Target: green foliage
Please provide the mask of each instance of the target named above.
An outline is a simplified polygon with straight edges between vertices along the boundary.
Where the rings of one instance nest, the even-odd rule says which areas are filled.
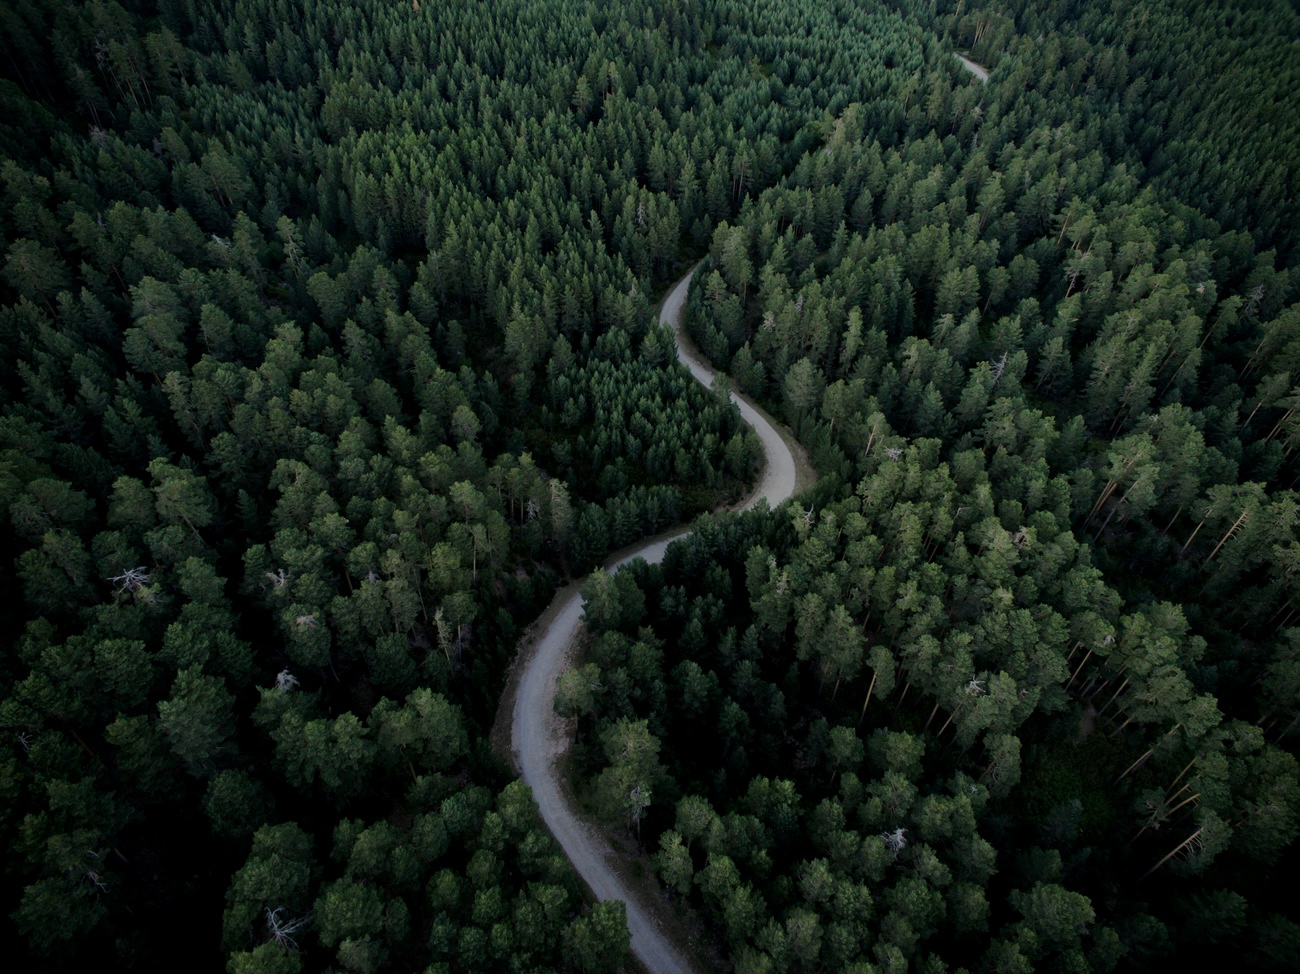
[[[196,668],[179,671],[170,698],[158,704],[158,726],[174,753],[192,776],[207,777],[213,773],[218,758],[228,749],[232,726],[233,700],[221,679],[204,675]]]
[[[214,833],[223,838],[236,840],[255,832],[265,822],[270,810],[270,800],[261,784],[245,772],[233,769],[228,769],[218,773],[209,781],[203,804]]]
[[[317,869],[310,836],[294,823],[275,826],[263,826],[254,833],[251,851],[245,863],[234,874],[226,896],[227,905],[223,920],[223,945],[227,951],[243,949],[259,927],[267,910],[284,909],[295,917],[305,916],[310,906],[310,889]]]
[[[565,930],[564,937],[567,956],[576,969],[586,974],[611,974],[621,968],[629,955],[630,939],[627,931],[624,904],[618,900],[594,904],[588,913],[573,920]]]
[[[1294,968],[1294,923],[1271,911],[1300,821],[1297,601],[1297,180],[1292,11],[1285,4],[782,3],[711,0],[610,9],[589,3],[220,5],[33,1],[0,12],[0,505],[8,580],[0,780],[19,965],[150,967],[189,948],[193,917],[225,889],[228,969],[612,969],[627,955],[626,930],[616,906],[578,911],[571,874],[484,743],[517,636],[563,577],[585,573],[611,551],[740,495],[759,453],[734,410],[675,366],[651,298],[691,255],[704,254],[687,323],[703,350],[795,428],[824,478],[801,508],[708,523],[655,571],[632,567],[587,583],[591,660],[565,681],[560,705],[586,743],[574,752],[610,820],[637,827],[676,894],[706,911],[737,968],[809,970],[1166,966],[1191,959]],[[1197,876],[1223,923],[1199,924],[1179,896],[1178,876]],[[981,85],[950,56],[955,46],[993,70]],[[193,841],[204,817],[221,843]]]

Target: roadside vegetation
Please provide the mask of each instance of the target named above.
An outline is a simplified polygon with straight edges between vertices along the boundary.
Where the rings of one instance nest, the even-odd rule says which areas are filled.
[[[649,848],[676,905],[697,911],[736,970],[1160,969],[1196,958],[1294,970],[1300,929],[1285,903],[1298,823],[1298,291],[1294,11],[1288,5],[1147,0],[1082,11],[1070,4],[657,1],[624,9],[573,0],[465,4],[34,0],[0,9],[0,578],[0,833],[6,853],[3,907],[20,967],[229,970],[617,970],[628,948],[620,904],[591,905],[487,738],[516,641],[562,580],[584,576],[611,550],[736,497],[752,479],[759,449],[734,412],[677,366],[651,311],[662,285],[703,255],[687,315],[700,349],[795,430],[823,477],[795,508],[712,518],[659,567],[590,581],[591,651],[561,704],[578,722],[577,775],[607,819]],[[991,70],[982,85],[952,55],[959,49]]]

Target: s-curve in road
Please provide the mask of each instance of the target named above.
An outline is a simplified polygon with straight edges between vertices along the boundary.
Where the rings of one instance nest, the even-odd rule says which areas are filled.
[[[570,662],[583,611],[578,583],[559,592],[539,623],[536,637],[514,687],[511,728],[511,748],[516,767],[538,803],[541,817],[596,898],[624,900],[633,952],[646,969],[654,974],[687,974],[695,969],[691,962],[663,933],[657,919],[658,904],[643,901],[622,879],[611,863],[613,854],[596,827],[581,818],[562,787],[556,762],[566,748],[566,734],[553,709],[558,680]],[[763,499],[774,507],[792,495],[796,487],[796,462],[790,448],[768,419],[746,399],[732,395],[745,421],[757,431],[767,460],[757,486],[743,506],[753,506]],[[694,268],[666,296],[659,320],[673,329],[680,358],[699,382],[709,386],[715,377],[683,336],[679,320]],[[689,532],[684,529],[667,538],[661,537],[621,557],[613,567],[639,557],[654,564],[662,560],[667,544]]]

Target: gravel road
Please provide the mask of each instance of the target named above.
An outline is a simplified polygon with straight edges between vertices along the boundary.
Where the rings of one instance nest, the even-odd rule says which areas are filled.
[[[566,735],[552,708],[558,679],[568,666],[583,610],[578,585],[570,585],[559,593],[543,617],[531,653],[517,681],[512,681],[516,694],[512,707],[511,744],[515,765],[538,804],[544,822],[597,898],[625,901],[633,953],[652,974],[687,974],[695,968],[661,932],[656,919],[657,904],[643,902],[625,885],[610,862],[612,854],[595,827],[584,821],[567,799],[555,763],[566,747]],[[759,484],[743,506],[752,506],[765,498],[774,507],[790,496],[796,488],[796,462],[789,446],[769,420],[746,399],[733,395],[746,422],[757,431],[767,458]],[[714,376],[682,334],[679,320],[694,268],[670,292],[661,310],[660,321],[674,329],[679,356],[697,380],[709,386]],[[611,569],[638,557],[657,564],[671,541],[688,533],[685,529],[666,538],[660,537],[612,563]]]
[[[957,56],[967,70],[982,82],[987,83],[989,76],[988,72],[985,68],[962,55],[958,54]]]

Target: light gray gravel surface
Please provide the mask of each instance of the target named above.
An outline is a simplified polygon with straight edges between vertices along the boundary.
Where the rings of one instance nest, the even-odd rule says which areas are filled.
[[[988,72],[985,68],[962,55],[958,54],[957,56],[967,70],[982,82],[987,83],[989,76]]]

